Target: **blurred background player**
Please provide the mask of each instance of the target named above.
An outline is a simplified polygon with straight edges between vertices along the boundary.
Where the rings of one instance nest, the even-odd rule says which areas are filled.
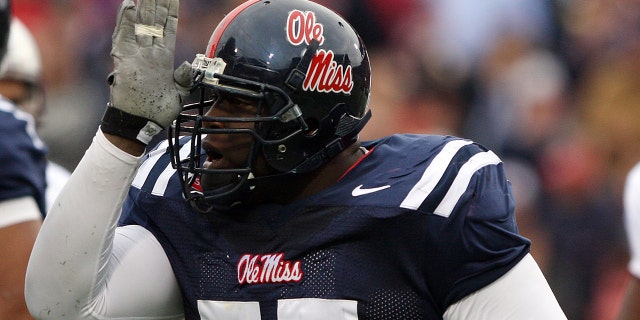
[[[37,135],[35,122],[32,116],[19,108],[10,99],[0,96],[0,155],[0,258],[0,315],[1,319],[31,319],[27,310],[24,297],[24,279],[28,259],[45,211],[45,189],[46,147]],[[0,58],[5,56],[10,31],[11,13],[9,1],[0,1]]]
[[[630,260],[628,265],[628,269],[631,275],[630,279],[628,283],[624,301],[619,315],[618,320],[631,320],[640,318],[640,195],[640,163],[633,167],[629,172],[625,186],[623,199],[624,207],[624,221],[626,229],[630,252]]]
[[[42,62],[38,45],[29,30],[18,17],[13,17],[12,19],[7,52],[2,63],[2,68],[0,74],[0,94],[12,101],[20,108],[33,116],[38,129],[46,110],[45,90],[42,75]],[[46,208],[49,209],[53,203],[59,191],[64,185],[70,174],[68,170],[53,161],[48,161],[46,172]]]

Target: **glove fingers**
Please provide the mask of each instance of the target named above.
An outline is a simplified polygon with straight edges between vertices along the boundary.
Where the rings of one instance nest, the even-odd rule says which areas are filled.
[[[156,39],[159,40],[165,40],[163,41],[157,41],[158,44],[164,46],[172,52],[175,52],[176,35],[178,23],[178,19],[170,16],[167,20],[165,26],[165,35],[164,39]],[[156,42],[154,39],[154,45]]]
[[[165,25],[165,44],[173,53],[175,46],[177,29],[178,25],[179,0],[166,0],[167,15],[168,15]]]
[[[137,21],[136,23],[140,26],[145,26],[154,27],[156,26],[161,27],[165,24],[156,25],[156,0],[138,0],[137,17]],[[141,47],[150,47],[153,43],[153,36],[149,34],[142,33],[138,33],[136,36],[138,42]]]
[[[166,42],[166,46],[173,52],[173,46],[169,43],[168,43],[164,37],[166,37],[168,32],[167,28],[169,23],[168,19],[169,19],[168,13],[169,9],[169,0],[156,0],[155,17],[153,26],[163,27],[164,38],[154,37],[153,40],[153,44],[157,46],[164,47]]]
[[[156,0],[155,14],[154,18],[153,25],[160,26],[164,26],[168,16],[169,4],[169,0]]]
[[[134,4],[132,0],[125,0],[120,4],[116,22],[116,26],[112,35],[112,49],[111,54],[115,56],[121,56],[124,54],[130,54],[134,52],[133,49],[137,47],[134,34],[135,15],[136,13]]]
[[[178,18],[179,8],[179,0],[169,0],[168,7],[168,13],[169,17]]]
[[[137,23],[150,26],[155,26],[156,0],[138,0],[137,17]]]

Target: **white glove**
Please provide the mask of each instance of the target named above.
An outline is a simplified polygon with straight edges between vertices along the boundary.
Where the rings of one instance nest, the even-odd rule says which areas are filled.
[[[154,135],[170,125],[180,112],[182,99],[189,93],[193,80],[191,63],[185,61],[174,72],[173,67],[178,15],[179,0],[138,0],[137,9],[132,0],[124,0],[120,6],[115,29],[112,38],[112,48],[111,53],[114,63],[114,71],[109,75],[110,93],[110,102],[103,118],[101,128],[103,132],[117,135],[147,144]]]

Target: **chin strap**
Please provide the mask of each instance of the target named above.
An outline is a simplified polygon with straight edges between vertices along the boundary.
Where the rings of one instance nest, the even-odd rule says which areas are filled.
[[[293,169],[290,173],[305,173],[316,169],[341,152],[350,145],[357,141],[357,135],[362,129],[371,117],[371,112],[369,109],[362,118],[353,117],[346,112],[346,104],[338,104],[332,111],[329,116],[323,119],[323,123],[331,122],[335,115],[340,115],[334,134],[337,138],[328,143],[325,147],[318,152],[314,154]],[[326,127],[331,127],[327,125]]]

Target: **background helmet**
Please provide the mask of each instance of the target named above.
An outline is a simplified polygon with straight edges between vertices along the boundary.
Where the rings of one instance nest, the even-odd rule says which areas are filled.
[[[316,169],[357,140],[357,135],[369,118],[368,102],[371,78],[369,60],[365,47],[357,33],[341,16],[318,4],[304,0],[277,0],[263,1],[249,0],[227,14],[214,31],[208,43],[206,53],[198,55],[192,65],[196,72],[195,87],[201,94],[199,102],[185,106],[173,129],[172,140],[175,165],[189,190],[200,173],[215,173],[199,167],[202,156],[198,143],[202,134],[248,133],[222,129],[206,129],[201,127],[202,121],[233,122],[241,119],[215,118],[202,117],[205,108],[213,103],[207,95],[207,91],[241,96],[259,101],[259,117],[241,120],[255,122],[255,127],[249,134],[254,135],[254,148],[245,168],[238,168],[238,187],[233,192],[250,183],[248,178],[257,158],[262,156],[273,171],[273,176],[304,173]],[[192,135],[189,157],[181,158],[178,145],[180,135]],[[212,194],[204,197],[211,199],[218,197]]]
[[[9,0],[0,0],[0,62],[5,55],[7,48],[11,19],[11,9]]]
[[[22,97],[11,97],[9,94],[4,96],[14,101],[19,107],[33,115],[37,123],[41,122],[41,117],[45,110],[45,105],[44,86],[42,78],[42,63],[39,49],[36,40],[26,26],[16,17],[12,17],[10,31],[6,52],[0,68],[0,82],[7,82],[18,83],[26,88],[26,95]]]
[[[34,84],[41,83],[42,65],[40,53],[36,40],[28,29],[19,18],[14,17],[11,21],[11,25],[6,48],[6,52],[2,64],[4,65],[0,76],[4,79],[10,79]]]

